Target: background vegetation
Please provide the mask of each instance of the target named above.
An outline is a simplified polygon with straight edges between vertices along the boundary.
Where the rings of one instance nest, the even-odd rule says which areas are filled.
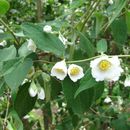
[[[124,81],[130,74],[130,27],[130,0],[113,0],[113,4],[108,0],[7,0],[0,0],[0,31],[0,42],[6,39],[7,45],[5,46],[0,46],[0,129],[7,130],[130,130],[130,87],[124,87]],[[89,64],[91,58],[100,54],[102,51],[108,55],[122,55],[122,65],[124,72],[118,82],[96,82],[91,75]],[[85,62],[75,63],[83,67],[86,77],[75,83],[71,81],[68,77],[64,80],[60,81],[55,78],[50,76],[51,69],[56,62],[62,60],[64,57],[70,64],[74,61],[86,59]],[[46,96],[44,100],[37,99],[37,97],[30,97],[28,90],[33,81],[36,85],[43,88]],[[27,39],[31,38],[37,46],[36,52],[29,51],[27,48]],[[66,48],[58,38],[59,32],[73,45],[67,44]],[[43,26],[48,25],[52,26],[53,34],[43,32]],[[108,96],[112,100],[109,102],[103,102]],[[22,83],[25,78],[29,79],[26,83]],[[34,68],[34,74],[32,71],[32,65]],[[123,55],[127,55],[128,57],[123,58]]]

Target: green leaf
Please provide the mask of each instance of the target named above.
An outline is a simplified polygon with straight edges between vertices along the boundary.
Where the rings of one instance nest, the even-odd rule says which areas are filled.
[[[5,75],[10,73],[11,72],[17,67],[21,60],[22,59],[16,58],[14,59],[13,59],[6,61],[0,62],[1,64],[2,62],[2,69],[0,69],[0,75],[1,77]]]
[[[14,108],[20,117],[23,117],[24,116],[33,109],[34,106],[37,98],[37,96],[35,97],[30,97],[28,90],[30,86],[30,83],[27,83],[25,84],[19,88],[19,89],[18,93],[14,102]]]
[[[107,52],[107,41],[104,39],[102,39],[98,41],[97,44],[97,49],[98,53],[102,53]]]
[[[72,108],[73,112],[76,114],[82,114],[89,109],[89,108],[94,101],[101,96],[102,92],[103,92],[104,86],[101,86],[100,90],[101,89],[99,93],[98,91],[100,86],[98,86],[92,87],[84,91],[81,92],[83,93],[78,94],[78,95],[75,99],[74,97],[75,93],[79,87],[79,83],[78,82],[76,83],[72,82],[69,78],[66,78],[63,82],[62,84],[63,90],[64,93],[68,104],[68,107]]]
[[[85,1],[86,0],[80,0],[76,1],[72,1],[71,5],[70,3],[70,8],[73,9],[77,8],[83,5]]]
[[[85,74],[85,76],[81,79],[79,87],[76,92],[75,94],[75,98],[76,97],[82,92],[88,89],[96,86],[100,87],[104,85],[103,84],[102,82],[96,82],[94,78],[92,77],[91,73],[91,69],[88,69]]]
[[[22,61],[21,61],[19,65],[17,65],[13,71],[8,74],[4,76],[4,78],[9,87],[13,90],[16,90],[20,85],[23,81],[29,71],[32,66],[32,64],[33,64],[31,59],[26,59]]]
[[[16,49],[13,45],[7,48],[1,49],[0,50],[0,63],[2,61],[6,61],[12,59],[14,59],[16,56]]]
[[[43,32],[43,30],[41,26],[31,24],[27,23],[29,24],[24,24],[23,23],[22,28],[24,31],[25,36],[29,37],[30,38],[34,41],[38,48],[44,51],[48,51],[53,53],[59,56],[63,56],[65,51],[65,48],[63,44],[55,35],[48,33]]]
[[[12,117],[13,117],[14,121],[13,123],[13,127],[18,130],[23,130],[23,125],[22,121],[19,117],[16,111],[14,110],[10,110],[12,111],[8,114]]]
[[[96,22],[95,33],[96,38],[100,32],[104,22],[105,18],[103,14],[99,12],[97,12],[94,14],[96,18]]]
[[[9,9],[10,6],[8,1],[6,0],[0,0],[0,15],[2,15],[6,13]]]
[[[19,49],[18,52],[19,56],[24,57],[25,57],[32,53],[32,51],[30,50],[28,50],[27,46],[28,44],[26,42],[23,44],[22,45]]]
[[[130,36],[130,10],[127,10],[126,13],[126,18],[127,30],[127,31]]]
[[[95,55],[95,47],[94,46],[90,41],[83,33],[79,32],[80,38],[80,47],[87,53],[88,57],[91,57]]]
[[[5,82],[3,78],[1,78],[0,81],[0,95],[1,97],[3,93],[4,95],[5,88],[6,90],[5,83]]]
[[[13,38],[13,36],[11,34],[7,33],[0,33],[0,40],[14,39]]]
[[[126,119],[125,114],[123,115],[124,114],[120,115],[119,115],[118,119],[114,120],[112,120],[112,128],[114,128],[116,130],[130,130],[130,125],[127,124],[127,117]],[[127,114],[128,116],[128,113]]]
[[[126,24],[125,19],[121,18],[116,20],[112,23],[111,27],[112,31],[112,34],[115,40],[118,44],[124,44],[126,42],[127,38],[127,28]]]
[[[115,19],[120,13],[125,6],[127,1],[128,0],[117,0],[115,4],[113,5],[114,7],[114,11],[113,9],[111,18],[109,18],[109,21],[107,27],[108,28]],[[113,12],[114,12],[114,13],[113,14]]]

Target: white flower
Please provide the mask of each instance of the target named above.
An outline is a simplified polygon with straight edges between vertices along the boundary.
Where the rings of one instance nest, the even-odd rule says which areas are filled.
[[[109,3],[111,5],[114,3],[113,0],[109,0],[108,4]]]
[[[96,59],[92,61],[91,62],[90,64],[92,76],[97,80],[95,81],[105,81],[103,80],[110,81],[115,81],[119,80],[119,76],[120,78],[122,71],[123,73],[123,69],[121,68],[120,61],[117,56],[114,56],[110,58],[106,55],[102,56],[101,57]]]
[[[130,87],[130,76],[126,78],[124,82],[124,86],[126,87]]]
[[[44,100],[45,96],[45,93],[43,88],[39,88],[38,93],[38,99]]]
[[[36,84],[34,82],[33,80],[29,88],[29,93],[31,97],[35,97],[37,95],[38,91]]]
[[[43,27],[43,31],[47,33],[52,33],[52,27],[48,25],[46,25]]]
[[[65,61],[66,60],[62,60],[62,61],[56,63],[51,70],[51,76],[54,76],[61,80],[65,80],[64,79],[67,75],[67,67]]]
[[[77,65],[73,64],[71,64],[68,69],[68,74],[70,78],[73,82],[75,82],[80,79],[84,76],[83,69],[83,68]]]
[[[7,43],[4,39],[1,43],[0,41],[0,46],[4,46],[3,47],[7,45]]]
[[[4,33],[5,32],[1,29],[0,28],[0,33]]]
[[[44,89],[40,87],[38,88],[36,85],[34,81],[33,80],[29,88],[29,94],[31,97],[35,97],[37,94],[38,98],[39,99],[44,100],[45,96],[45,94]]]
[[[109,103],[112,102],[111,98],[107,96],[104,100],[105,103]]]
[[[28,50],[35,52],[37,47],[36,46],[32,39],[28,39],[30,40],[26,40],[28,41],[28,45],[27,46]]]
[[[68,45],[72,45],[73,43],[68,41],[59,31],[59,38],[61,42],[65,45],[66,48],[67,46]]]

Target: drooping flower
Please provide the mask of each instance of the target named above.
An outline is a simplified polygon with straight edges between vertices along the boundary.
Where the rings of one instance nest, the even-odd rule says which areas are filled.
[[[52,27],[50,25],[46,25],[43,27],[43,31],[47,33],[52,33]]]
[[[105,103],[109,103],[113,101],[111,99],[108,95],[104,100]]]
[[[0,46],[4,47],[5,45],[6,47],[7,43],[4,39],[1,43],[0,41]]]
[[[123,69],[121,67],[119,58],[116,56],[114,56],[110,58],[106,55],[104,55],[92,61],[91,62],[90,64],[92,76],[97,80],[95,81],[115,81],[119,80],[119,76],[120,78],[122,71],[123,73]]]
[[[73,64],[71,64],[70,66],[69,64],[68,73],[68,74],[70,78],[73,82],[75,82],[80,79],[84,76],[83,69],[83,68],[77,65]]]
[[[43,88],[39,87],[38,88],[33,80],[29,88],[29,94],[31,97],[35,97],[37,94],[38,98],[39,99],[44,100],[45,96],[45,93]]]
[[[35,52],[37,47],[36,46],[33,40],[32,39],[28,39],[30,40],[27,40],[28,44],[27,46],[28,50],[30,50],[34,52]]]
[[[127,76],[124,82],[124,86],[126,87],[130,87],[130,75],[128,78]]]
[[[55,76],[57,79],[64,80],[64,79],[67,75],[67,67],[65,61],[66,60],[62,60],[62,61],[56,63],[51,70],[51,76]]]

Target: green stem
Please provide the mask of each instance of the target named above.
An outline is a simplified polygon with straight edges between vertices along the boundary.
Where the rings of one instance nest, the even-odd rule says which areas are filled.
[[[90,61],[95,59],[101,57],[101,55],[97,55],[99,56],[96,56],[89,58],[81,60],[70,61],[66,61],[67,64],[78,63]],[[120,58],[126,57],[130,58],[130,55],[106,55],[109,57],[118,56]],[[51,64],[55,64],[55,62],[51,62],[42,60],[36,60],[33,62],[41,62]]]
[[[102,56],[100,55],[98,56],[97,56],[85,59],[81,60],[69,61],[65,62],[69,64],[75,63],[78,63],[90,61],[100,57]],[[118,56],[120,58],[126,57],[130,57],[130,55],[108,55],[108,57]]]
[[[73,45],[70,46],[69,59],[69,60],[73,59],[74,52],[75,48],[75,42],[77,37],[75,32],[73,32],[73,36],[72,43]]]
[[[86,18],[83,23],[80,31],[83,31],[83,28],[84,28],[85,24],[88,22],[89,19],[91,17],[94,11],[96,10],[96,8],[100,4],[101,0],[98,0],[97,2],[94,2],[94,4],[91,5],[89,10],[91,10],[91,12],[88,14],[87,12],[85,16],[86,16]],[[94,8],[91,10],[92,7]],[[96,5],[94,6],[94,4]],[[95,3],[96,3],[96,4]],[[94,6],[94,7],[93,6]],[[87,15],[87,16],[86,16]]]
[[[19,42],[16,37],[14,33],[6,23],[1,19],[0,20],[1,24],[3,24],[12,35],[14,37],[16,45],[18,46],[19,44]]]
[[[9,99],[10,101],[10,91],[7,87],[7,104],[5,116],[3,124],[3,130],[6,130],[7,122],[8,115],[10,103]]]

